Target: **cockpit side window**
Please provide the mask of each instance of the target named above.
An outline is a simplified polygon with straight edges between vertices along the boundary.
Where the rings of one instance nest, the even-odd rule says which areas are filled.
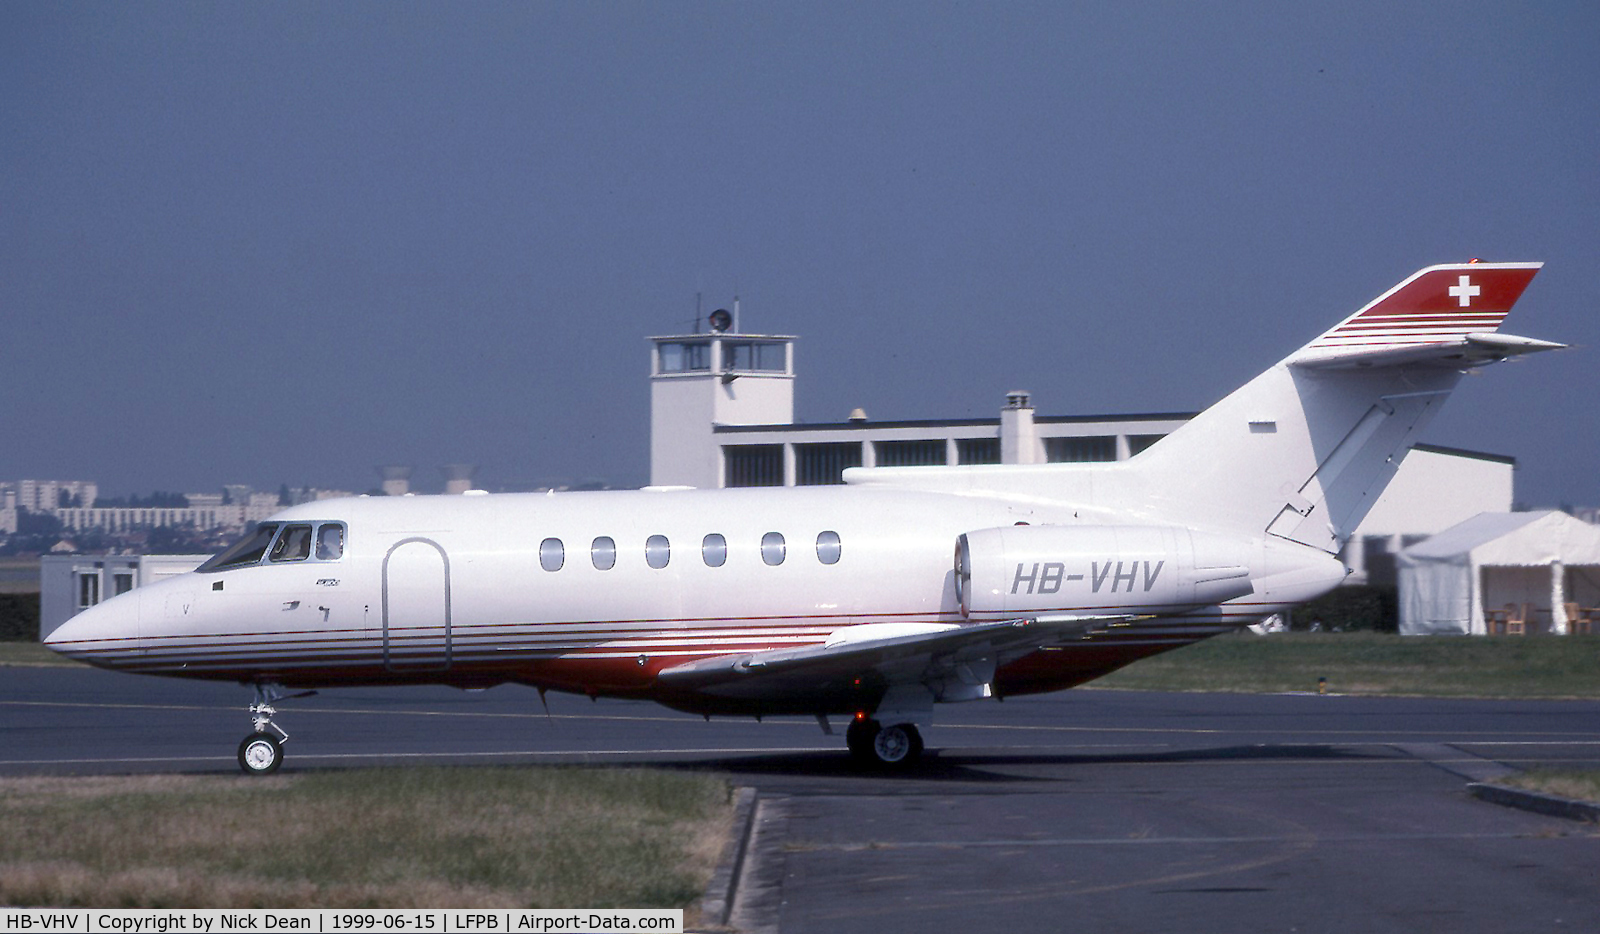
[[[280,526],[276,523],[262,523],[240,540],[201,565],[196,571],[201,572],[213,572],[254,565],[260,561]]]
[[[310,554],[312,538],[312,525],[289,524],[283,528],[269,553],[269,560],[273,562],[284,562],[305,560]]]
[[[321,560],[339,560],[342,556],[344,548],[345,526],[340,523],[325,523],[320,526],[317,533],[316,546],[316,559]]]

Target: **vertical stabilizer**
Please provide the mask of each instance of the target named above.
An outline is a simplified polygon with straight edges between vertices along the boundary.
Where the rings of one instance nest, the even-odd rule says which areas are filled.
[[[1132,464],[1147,509],[1198,524],[1270,534],[1331,552],[1338,552],[1392,477],[1406,453],[1467,369],[1518,354],[1563,346],[1495,333],[1541,263],[1475,264],[1433,266],[1416,273],[1145,451]]]

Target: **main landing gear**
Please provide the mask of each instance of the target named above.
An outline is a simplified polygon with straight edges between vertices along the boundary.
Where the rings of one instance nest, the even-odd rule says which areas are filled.
[[[898,771],[911,767],[921,756],[925,745],[915,724],[907,722],[883,726],[876,720],[859,717],[852,721],[846,732],[846,742],[853,759],[859,763],[888,771]]]
[[[279,701],[309,696],[317,692],[309,691],[287,696],[278,684],[258,682],[255,686],[255,702],[248,707],[254,723],[254,731],[241,742],[238,749],[238,762],[245,773],[251,775],[268,775],[277,771],[283,760],[282,746],[289,739],[288,734],[271,721],[276,712],[272,705]]]

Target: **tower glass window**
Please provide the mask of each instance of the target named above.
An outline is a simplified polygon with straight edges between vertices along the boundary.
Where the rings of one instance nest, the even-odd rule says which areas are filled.
[[[876,442],[876,458],[878,466],[910,466],[943,465],[947,464],[947,449],[945,441],[941,439],[931,440],[896,440]]]
[[[843,484],[842,473],[846,468],[862,466],[862,444],[855,442],[837,442],[830,443],[795,444],[795,484],[802,485]]]
[[[1114,436],[1081,436],[1044,438],[1047,461],[1052,463],[1073,462],[1107,462],[1116,460],[1116,440]]]
[[[786,370],[785,347],[780,343],[746,342],[731,342],[725,341],[722,348],[724,369],[771,372],[782,372]]]
[[[997,464],[1001,462],[1001,451],[999,438],[971,438],[957,440],[957,452],[960,465]]]
[[[658,345],[658,369],[663,373],[702,371],[710,369],[710,346],[708,341],[690,341],[688,342],[665,342]]]
[[[725,478],[724,486],[731,487],[783,486],[783,473],[783,455],[782,444],[764,445],[730,445],[724,447]]]

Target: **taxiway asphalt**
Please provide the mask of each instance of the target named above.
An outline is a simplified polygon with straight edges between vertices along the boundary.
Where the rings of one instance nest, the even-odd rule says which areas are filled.
[[[1474,932],[1600,930],[1600,829],[1497,806],[1469,798],[1465,782],[1535,765],[1600,766],[1600,702],[1129,693],[1093,690],[944,707],[926,735],[931,756],[906,776],[863,775],[849,766],[840,736],[824,736],[813,720],[703,720],[649,705],[550,695],[548,715],[532,689],[503,687],[476,693],[434,688],[336,690],[280,705],[278,721],[291,734],[285,770],[418,763],[580,763],[704,768],[757,791],[751,846],[734,899],[733,922],[748,931],[830,931],[1419,931]],[[249,728],[248,691],[238,686],[159,680],[83,668],[0,668],[0,775],[236,771],[235,748]]]

